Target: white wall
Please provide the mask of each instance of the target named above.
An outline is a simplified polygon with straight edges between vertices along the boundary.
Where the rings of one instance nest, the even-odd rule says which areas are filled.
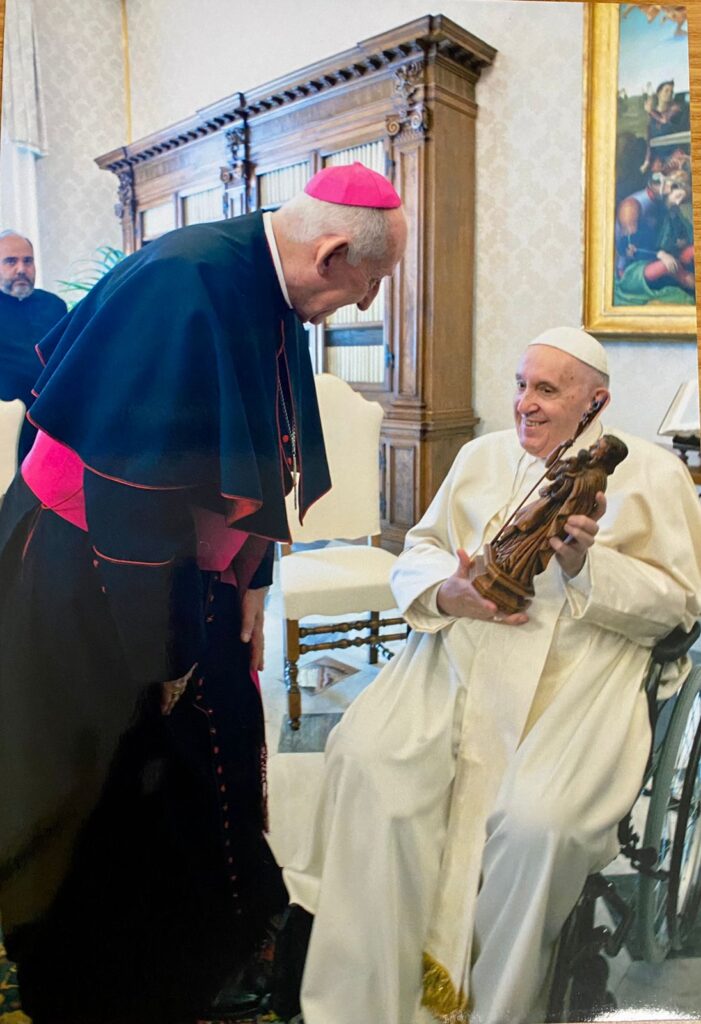
[[[100,245],[121,246],[121,229],[113,211],[117,196],[116,178],[96,168],[94,157],[124,143],[126,127],[120,5],[119,0],[34,0],[39,52],[48,130],[48,155],[37,162],[42,283],[45,288],[60,293],[59,279],[70,279],[81,271],[78,261],[90,259]]]

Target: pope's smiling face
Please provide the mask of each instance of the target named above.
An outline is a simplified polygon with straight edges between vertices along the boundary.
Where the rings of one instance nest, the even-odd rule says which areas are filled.
[[[608,397],[608,390],[601,385],[599,376],[588,366],[569,354],[550,346],[537,344],[528,347],[520,359],[516,375],[516,390],[513,403],[515,424],[520,444],[531,455],[544,458],[559,444],[573,436],[581,418],[594,400]]]

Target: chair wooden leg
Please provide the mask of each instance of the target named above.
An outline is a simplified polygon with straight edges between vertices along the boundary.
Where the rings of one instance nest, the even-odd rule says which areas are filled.
[[[301,710],[301,693],[298,683],[299,633],[299,625],[298,620],[285,620],[285,662],[284,673],[288,696],[288,724],[294,730],[298,730],[300,726]]]
[[[371,644],[369,650],[369,663],[374,665],[378,663],[378,648],[373,644]],[[379,637],[379,626],[370,626],[370,635],[373,637]],[[379,612],[371,611],[370,616],[371,620],[379,617]]]

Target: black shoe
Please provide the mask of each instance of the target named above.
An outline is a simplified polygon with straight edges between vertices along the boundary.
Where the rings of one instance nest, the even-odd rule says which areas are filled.
[[[201,1021],[250,1021],[254,1019],[261,1005],[262,997],[260,993],[248,991],[241,983],[238,977],[232,979],[230,983],[225,984],[209,1006],[197,1017]]]
[[[270,1000],[270,1008],[284,1021],[288,1022],[297,1017],[301,1018],[300,991],[313,920],[313,916],[298,905],[290,905],[281,928],[277,936],[273,969],[273,985]]]

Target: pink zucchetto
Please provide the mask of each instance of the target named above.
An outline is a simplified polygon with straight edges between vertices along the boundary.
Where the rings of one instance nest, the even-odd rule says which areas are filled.
[[[389,181],[383,176],[358,162],[348,165],[331,166],[323,169],[313,176],[304,188],[304,192],[313,198],[340,205],[384,209],[398,208],[401,204],[401,199]]]

